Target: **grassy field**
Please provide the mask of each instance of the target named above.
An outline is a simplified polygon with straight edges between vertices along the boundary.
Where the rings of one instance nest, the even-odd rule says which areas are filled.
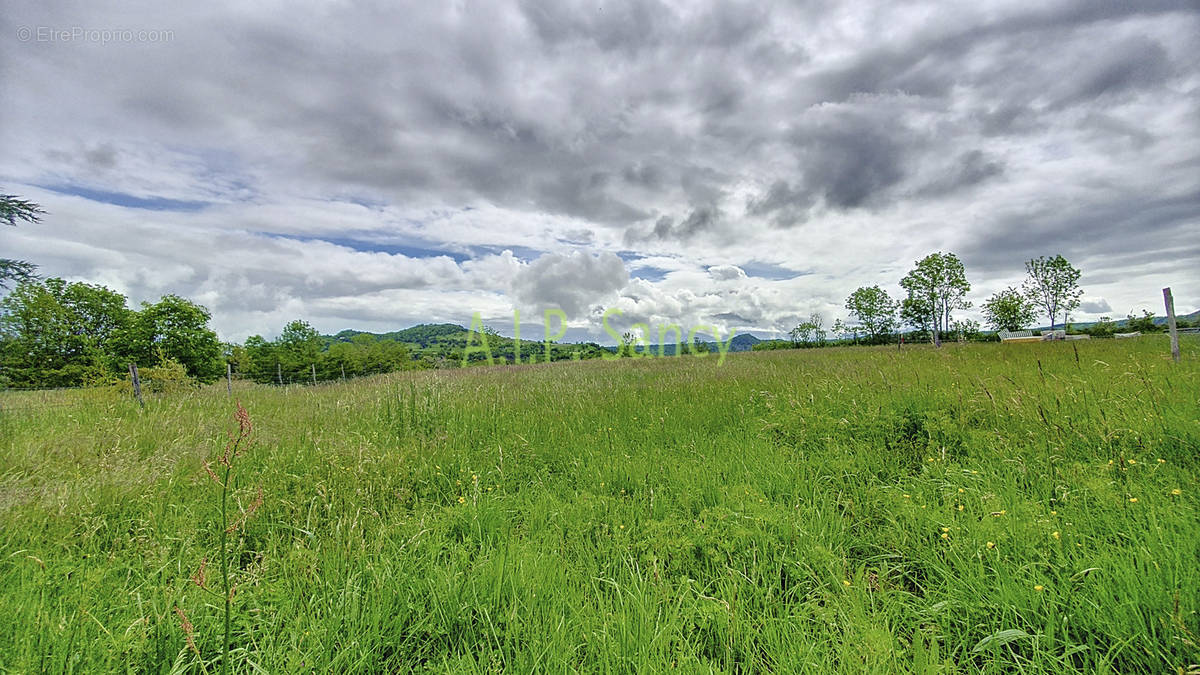
[[[1174,672],[1200,662],[1200,376],[1196,341],[1185,341],[1183,362],[1170,363],[1164,338],[1084,343],[805,350],[730,355],[725,364],[693,357],[408,373],[318,387],[237,386],[235,392],[254,422],[254,444],[238,461],[230,507],[233,520],[263,489],[264,504],[233,533],[233,666],[237,672],[710,672]],[[218,672],[224,599],[219,585],[220,492],[201,464],[220,455],[234,426],[234,404],[221,387],[149,399],[145,410],[112,391],[0,394],[0,670],[12,672]],[[193,623],[198,656],[188,646],[176,607]],[[207,591],[189,580],[207,557]]]

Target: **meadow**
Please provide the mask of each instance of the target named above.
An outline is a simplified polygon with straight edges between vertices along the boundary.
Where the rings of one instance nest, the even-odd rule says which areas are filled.
[[[145,409],[115,389],[0,394],[0,672],[220,672],[223,598],[214,561],[221,534],[220,491],[202,464],[223,454],[238,399],[253,422],[252,443],[238,461],[228,509],[235,522],[262,489],[262,505],[230,534],[233,603],[231,664],[235,672],[1029,672],[1179,672],[1200,661],[1200,344],[1185,339],[1183,362],[1171,363],[1161,336],[1122,341],[848,348],[731,354],[726,358],[633,359],[400,373],[325,385],[281,388],[244,383],[148,397]],[[207,559],[206,588],[192,580]],[[181,616],[193,627],[190,647]]]

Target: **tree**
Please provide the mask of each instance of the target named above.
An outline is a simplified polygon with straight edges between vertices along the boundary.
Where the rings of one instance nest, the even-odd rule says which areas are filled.
[[[845,307],[857,320],[866,331],[871,342],[881,342],[895,327],[897,304],[880,286],[876,285],[869,287],[860,287],[846,299]]]
[[[1061,310],[1064,319],[1063,323],[1065,328],[1071,311],[1079,307],[1082,290],[1077,286],[1081,271],[1071,266],[1063,256],[1058,255],[1053,258],[1042,256],[1025,262],[1028,277],[1024,283],[1024,291],[1031,300],[1045,309],[1050,320],[1050,329],[1054,330],[1055,320]]]
[[[957,336],[958,342],[963,342],[980,339],[981,335],[980,328],[980,324],[976,321],[969,318],[964,320],[957,320],[952,323],[950,327],[950,332]]]
[[[793,343],[797,345],[803,344],[807,346],[811,344],[819,345],[824,344],[827,334],[823,327],[823,317],[818,313],[814,313],[806,320],[801,322],[789,332]]]
[[[164,295],[157,304],[142,303],[142,310],[136,313],[126,341],[127,356],[136,362],[146,364],[171,359],[181,363],[189,376],[204,382],[212,382],[224,373],[221,344],[216,333],[207,326],[211,315],[206,308],[176,295]]]
[[[123,295],[101,286],[68,282],[58,278],[22,281],[0,304],[0,363],[10,384],[18,386],[75,386],[104,380],[115,374],[121,367],[116,356],[120,340],[132,317]]]
[[[18,198],[14,195],[0,195],[0,220],[11,226],[16,226],[18,220],[30,223],[40,223],[40,216],[45,213],[38,204]],[[0,288],[7,288],[10,280],[18,283],[36,278],[35,271],[37,266],[26,261],[0,258]]]
[[[1014,287],[1010,287],[995,293],[985,301],[982,307],[984,316],[990,326],[996,330],[1015,331],[1022,330],[1036,319],[1036,308],[1033,302],[1024,294]]]
[[[964,299],[971,286],[966,279],[964,266],[954,253],[935,252],[918,261],[913,269],[899,283],[909,295],[901,304],[901,314],[905,321],[918,329],[930,331],[934,344],[940,346],[942,333],[946,332],[951,323],[952,310],[965,309],[972,305]]]

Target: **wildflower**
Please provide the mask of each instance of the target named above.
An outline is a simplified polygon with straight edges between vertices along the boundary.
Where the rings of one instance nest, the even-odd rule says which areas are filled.
[[[1171,489],[1171,494],[1175,496],[1178,496],[1182,494],[1182,493],[1181,489],[1177,488],[1172,490]]]
[[[1108,462],[1108,466],[1109,464],[1110,466],[1114,464],[1114,460],[1110,459]]]
[[[1033,587],[1035,591],[1039,592],[1043,592],[1044,590],[1044,586],[1040,585],[1036,585]]]
[[[956,508],[957,508],[958,511],[962,511],[964,510],[964,506],[962,504],[958,504]]]
[[[1161,458],[1158,458],[1157,461],[1160,464],[1162,464],[1166,462],[1167,461]]]
[[[902,494],[903,498],[907,499],[911,498],[911,495],[909,494]]]
[[[625,528],[626,527],[622,524],[618,526],[620,530],[624,530]]]
[[[949,528],[947,527],[942,527],[941,530],[941,532],[945,533],[949,532]]]
[[[457,500],[459,504],[465,504],[465,497],[461,496],[459,496]]]
[[[962,488],[958,488],[958,493],[963,493],[966,491]]]
[[[1138,502],[1138,498],[1136,497],[1131,497],[1127,500],[1131,503],[1136,503]]]
[[[932,463],[936,460],[932,457],[930,457],[926,459],[928,463]]]
[[[849,587],[853,584],[848,580],[843,580],[842,582],[844,586]]]
[[[943,532],[941,535],[941,538],[946,539],[950,538],[949,537],[948,533]]]
[[[1051,536],[1055,539],[1058,540],[1060,539],[1060,532],[1058,531],[1054,531]]]
[[[1136,460],[1134,459],[1128,459],[1127,461],[1129,465],[1134,465],[1136,464]]]
[[[989,542],[986,542],[986,548],[990,549],[994,549],[995,545],[995,543],[991,541],[987,541]]]
[[[1057,515],[1057,511],[1055,510],[1050,511],[1051,515]]]

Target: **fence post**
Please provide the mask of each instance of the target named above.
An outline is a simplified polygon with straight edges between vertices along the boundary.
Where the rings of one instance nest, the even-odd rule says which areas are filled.
[[[282,381],[281,364],[277,361],[277,379],[278,385],[282,386],[283,382]]]
[[[140,407],[144,408],[144,403],[141,392],[140,381],[136,364],[131,362],[129,365],[129,370],[131,377],[134,394],[138,401]]]
[[[312,364],[311,365],[311,370],[312,384],[316,385],[316,380],[315,363],[314,363]]]
[[[227,361],[227,392],[230,397],[232,396],[232,389],[231,368],[231,364]]]
[[[1180,361],[1180,352],[1176,318],[1174,310],[1172,293],[1170,287],[1163,289],[1164,300],[1167,316],[1170,335],[1170,342],[1172,357],[1175,362]]]
[[[341,364],[341,380],[344,382],[346,378],[345,375],[344,364]]]

